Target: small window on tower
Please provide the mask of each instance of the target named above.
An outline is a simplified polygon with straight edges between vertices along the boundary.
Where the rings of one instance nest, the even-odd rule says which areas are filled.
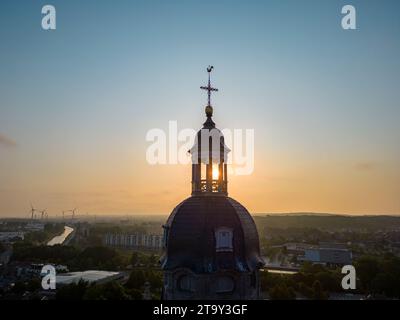
[[[169,226],[164,225],[162,226],[164,230],[162,242],[163,246],[166,247],[167,245],[169,233]]]
[[[232,229],[226,227],[222,227],[218,229],[217,229],[215,233],[216,239],[216,251],[219,252],[229,251],[233,251],[233,234]]]

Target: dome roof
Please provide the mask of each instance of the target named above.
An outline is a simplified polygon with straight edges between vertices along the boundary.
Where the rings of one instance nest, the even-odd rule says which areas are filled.
[[[164,255],[161,260],[162,267],[165,271],[177,268],[187,268],[197,273],[214,272],[220,270],[252,271],[261,267],[263,263],[260,255],[258,233],[253,219],[245,207],[230,197],[222,196],[192,196],[179,204],[173,211],[164,227],[167,234]],[[232,230],[232,250],[220,252],[216,249],[216,231],[220,229]]]

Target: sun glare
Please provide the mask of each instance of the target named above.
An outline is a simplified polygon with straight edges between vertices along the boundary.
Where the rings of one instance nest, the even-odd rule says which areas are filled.
[[[216,180],[219,178],[219,171],[218,166],[213,166],[212,175],[213,179]]]

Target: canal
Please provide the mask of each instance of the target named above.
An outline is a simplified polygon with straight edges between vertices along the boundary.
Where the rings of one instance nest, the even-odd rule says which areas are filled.
[[[51,246],[59,244],[63,244],[68,237],[74,230],[74,229],[68,226],[65,226],[64,228],[64,232],[61,234],[51,239],[47,244],[49,246]]]

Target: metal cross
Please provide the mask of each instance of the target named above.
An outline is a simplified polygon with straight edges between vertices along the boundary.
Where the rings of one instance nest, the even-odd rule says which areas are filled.
[[[214,67],[213,66],[209,66],[207,69],[208,75],[208,86],[201,86],[200,88],[208,91],[208,106],[211,106],[211,92],[214,91],[218,91],[218,89],[216,88],[211,87],[210,76],[211,72]]]

